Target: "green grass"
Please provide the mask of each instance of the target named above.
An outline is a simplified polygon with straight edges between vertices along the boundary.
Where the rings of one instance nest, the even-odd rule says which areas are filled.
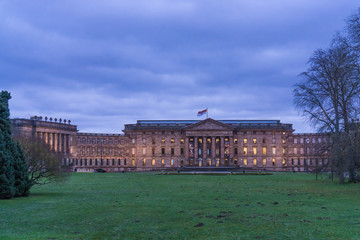
[[[31,197],[0,200],[0,239],[360,239],[360,184],[339,184],[324,177],[316,182],[314,175],[297,173],[278,173],[266,176],[236,175],[215,176],[201,175],[157,175],[153,173],[130,173],[120,174],[110,173],[102,174],[78,173],[72,175],[69,181],[64,183],[33,187]]]

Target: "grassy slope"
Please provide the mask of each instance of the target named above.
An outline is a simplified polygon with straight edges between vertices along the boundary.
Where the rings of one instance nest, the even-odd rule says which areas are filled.
[[[72,174],[70,181],[62,184],[55,184],[32,188],[32,197],[0,200],[0,239],[192,239],[196,238],[201,239],[360,239],[360,186],[355,184],[341,185],[325,179],[315,182],[314,175],[281,173],[269,176],[170,176],[147,173],[99,174]]]

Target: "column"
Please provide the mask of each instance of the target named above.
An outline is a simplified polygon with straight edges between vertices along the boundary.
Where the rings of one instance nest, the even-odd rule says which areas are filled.
[[[207,138],[205,137],[203,137],[203,147],[202,152],[203,150],[202,159],[202,163],[203,165],[201,166],[207,166],[207,156],[208,158],[207,151]]]
[[[197,166],[198,164],[198,137],[194,137],[194,166]]]
[[[216,148],[215,137],[212,137],[211,148],[211,152],[212,166],[215,166],[216,164]]]
[[[233,137],[229,137],[229,142],[230,140],[229,145],[229,149],[230,147],[229,152],[229,165],[233,165],[234,150],[233,147],[234,147],[233,144]]]
[[[69,146],[69,134],[66,134],[66,142],[65,140],[66,144],[66,153],[70,153]]]
[[[56,153],[58,150],[58,134],[56,133],[54,133],[54,149]]]
[[[224,143],[224,137],[221,137],[220,140],[220,166],[224,166],[224,156],[225,158],[224,153],[225,148]]]
[[[190,162],[189,155],[189,137],[186,137],[185,140],[185,150],[184,148],[185,154],[184,165],[187,166],[189,165],[189,160]]]

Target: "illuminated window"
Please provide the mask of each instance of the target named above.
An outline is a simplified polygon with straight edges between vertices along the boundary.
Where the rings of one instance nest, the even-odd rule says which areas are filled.
[[[266,158],[263,158],[263,166],[266,166]]]
[[[203,139],[202,138],[198,138],[198,142],[201,144],[203,141]]]
[[[161,165],[164,166],[165,166],[165,159],[161,159]]]
[[[287,133],[283,132],[281,133],[284,135]]]
[[[282,164],[285,165],[286,163],[285,157],[282,161]]]
[[[180,141],[181,144],[185,144],[183,143],[185,142],[183,138],[181,138]]]
[[[256,166],[257,164],[257,159],[253,159],[253,165]]]
[[[135,139],[133,137],[132,141],[132,144],[135,144]]]
[[[175,161],[172,157],[171,162],[171,166],[174,166],[175,162]]]
[[[265,155],[266,155],[266,147],[263,147],[262,150],[262,154]]]
[[[173,138],[171,138],[171,143],[175,143],[175,139]]]
[[[247,147],[244,147],[243,149],[244,155],[247,155],[248,151]]]
[[[255,138],[253,138],[253,144],[256,144],[257,143],[257,139]]]
[[[255,147],[253,147],[253,154],[256,155],[257,155],[257,148]]]
[[[284,155],[286,153],[286,149],[284,148],[282,150],[284,151],[282,151]]]
[[[207,142],[210,143],[211,143],[211,138],[207,138]]]
[[[286,143],[286,139],[282,139],[282,142],[283,144]]]
[[[152,166],[155,166],[155,158],[153,158],[152,161]]]
[[[238,159],[236,157],[234,160],[234,164],[237,165],[238,163]]]
[[[247,144],[247,138],[244,138],[243,141],[244,144]]]
[[[165,143],[165,139],[163,138],[162,137],[161,143],[164,144]]]
[[[135,167],[135,159],[132,159],[132,166]]]
[[[143,162],[143,166],[146,166],[146,159],[144,157]]]
[[[275,165],[275,161],[276,161],[274,157],[272,160],[272,165],[274,166]]]
[[[244,159],[244,166],[247,166],[247,159]]]
[[[236,138],[234,138],[234,144],[237,144],[238,143],[238,139]]]
[[[135,155],[135,148],[132,148],[131,151],[132,155]]]
[[[272,147],[272,154],[275,155],[276,153],[276,147]]]

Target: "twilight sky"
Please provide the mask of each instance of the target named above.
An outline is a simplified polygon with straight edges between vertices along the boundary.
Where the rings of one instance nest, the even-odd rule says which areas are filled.
[[[144,119],[204,119],[196,116],[197,111],[209,108],[209,117],[216,119],[278,119],[285,123],[292,123],[296,132],[314,132],[293,107],[292,87],[299,79],[297,75],[306,70],[306,63],[315,49],[327,47],[334,34],[345,27],[345,20],[360,7],[359,1],[349,0],[155,0],[32,0],[0,0],[0,78],[1,90],[9,90],[13,96],[10,102],[11,117],[27,118],[36,115],[69,119],[83,132],[121,133],[124,124]]]

